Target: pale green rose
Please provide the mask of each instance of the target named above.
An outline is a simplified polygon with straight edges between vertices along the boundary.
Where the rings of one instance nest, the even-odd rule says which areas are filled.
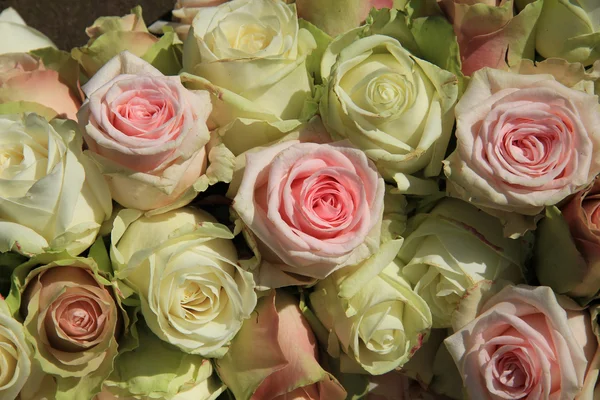
[[[133,351],[126,351],[120,354],[115,363],[115,370],[104,383],[103,390],[96,396],[94,400],[148,400],[155,399],[178,400],[214,400],[227,389],[219,380],[210,361],[199,356],[183,353],[177,348],[161,340],[152,333],[145,324],[137,323],[136,337],[139,341],[139,346]]]
[[[56,47],[50,39],[38,31],[26,25],[25,21],[21,17],[13,8],[10,7],[3,10],[0,14],[0,36],[2,39],[0,42],[0,54],[22,52],[28,52],[32,50],[48,47]]]
[[[432,311],[434,328],[446,328],[451,326],[454,313],[464,295],[482,281],[504,279],[517,283],[524,281],[521,270],[526,254],[523,240],[514,240],[504,237],[500,221],[467,203],[456,199],[448,198],[441,201],[429,214],[418,214],[409,221],[409,227],[405,235],[405,241],[398,255],[403,274],[414,287],[415,291],[426,301]]]
[[[14,399],[25,385],[30,375],[32,366],[31,362],[32,352],[30,347],[25,338],[24,329],[23,325],[13,318],[9,309],[4,300],[0,298],[0,398],[5,399]]]
[[[48,250],[66,250],[72,255],[78,255],[93,243],[103,221],[111,215],[112,204],[107,185],[92,161],[82,154],[82,139],[75,122],[67,120],[54,120],[50,123],[36,114],[19,115],[0,115],[0,251],[16,251],[25,255],[38,254]]]
[[[335,139],[348,139],[374,161],[380,172],[386,180],[394,180],[400,189],[408,193],[421,194],[437,190],[437,185],[421,178],[436,177],[440,172],[443,158],[450,138],[454,119],[452,111],[458,92],[457,77],[451,73],[412,55],[395,39],[381,34],[360,38],[357,31],[351,31],[333,41],[324,56],[321,69],[321,74],[326,85],[326,90],[320,104],[320,111],[324,124]]]
[[[317,284],[314,291],[310,296],[311,308],[316,316],[328,331],[327,350],[330,355],[336,358],[341,358],[341,372],[367,372],[374,375],[381,375],[405,364],[427,338],[432,321],[429,308],[423,299],[413,291],[409,283],[401,275],[400,266],[393,260],[403,242],[401,240],[392,240],[382,244],[378,253],[360,265],[339,270]]]
[[[93,76],[99,69],[111,59],[123,51],[127,51],[145,60],[166,75],[177,75],[181,67],[181,49],[179,48],[181,43],[173,31],[166,31],[162,38],[158,38],[149,32],[143,20],[141,6],[131,9],[131,13],[122,17],[111,16],[98,18],[93,25],[86,29],[86,33],[90,39],[85,46],[72,49],[71,54],[79,63],[88,77]]]
[[[586,66],[590,65],[600,58],[600,9],[596,0],[544,0],[542,11],[537,24],[536,41],[536,51],[545,58],[555,57],[564,59],[570,62],[580,62]]]
[[[243,138],[274,127],[287,132],[297,127],[305,106],[312,96],[312,82],[307,67],[307,59],[317,46],[315,39],[308,30],[299,26],[295,5],[289,5],[280,0],[234,0],[215,7],[203,9],[194,19],[184,46],[182,79],[190,88],[208,90],[212,95],[213,111],[210,117],[213,125],[237,137]]]
[[[249,317],[257,302],[252,274],[239,268],[237,252],[232,241],[234,235],[224,226],[216,223],[213,217],[202,211],[189,208],[184,208],[158,215],[144,216],[141,211],[126,209],[120,212],[115,219],[111,236],[111,258],[117,278],[125,281],[140,297],[142,313],[149,327],[159,338],[178,347],[184,352],[214,357],[222,356],[227,350],[228,343],[240,328],[244,320]]]

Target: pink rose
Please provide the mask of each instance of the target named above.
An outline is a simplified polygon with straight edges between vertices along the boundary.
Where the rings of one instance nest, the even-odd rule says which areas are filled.
[[[23,101],[37,103],[54,111],[60,117],[76,120],[76,114],[81,104],[80,99],[59,76],[58,72],[46,69],[41,60],[26,53],[11,53],[0,55],[0,104],[10,102],[18,102]]]
[[[258,239],[262,258],[259,285],[278,286],[306,283],[306,278],[321,279],[343,266],[356,264],[369,256],[378,249],[383,208],[384,184],[375,167],[362,151],[351,147],[345,142],[327,144],[301,143],[296,140],[291,140],[246,155],[246,168],[233,205],[236,212]]]
[[[272,291],[270,295],[262,298],[255,309],[255,315],[246,321],[234,339],[229,351],[217,364],[218,375],[233,393],[238,400],[342,400],[346,398],[346,392],[336,379],[319,365],[319,354],[316,339],[307,321],[303,316],[298,306],[298,300],[292,296],[285,293]]]
[[[79,114],[79,123],[85,126],[84,138],[89,149],[88,153],[99,165],[109,184],[113,198],[123,206],[143,210],[149,210],[176,204],[180,206],[187,204],[196,195],[191,186],[205,173],[207,163],[205,145],[210,140],[206,121],[212,109],[208,92],[186,90],[178,78],[165,76],[145,62],[125,51],[108,63],[82,88],[88,97]]]
[[[508,54],[510,60],[512,57],[534,59],[534,38],[536,22],[541,12],[541,2],[526,8],[517,15],[514,14],[514,5],[513,0],[438,0],[452,24],[458,41],[462,64],[462,72],[467,76],[484,67],[507,69],[506,59]]]
[[[487,211],[516,213],[534,216],[546,206],[555,204],[586,186],[600,171],[600,113],[598,109],[598,97],[568,88],[559,83],[551,75],[521,75],[487,68],[475,73],[465,93],[455,108],[457,123],[456,131],[457,148],[444,163],[450,194],[471,202]],[[536,225],[525,222],[529,230]],[[506,221],[511,217],[498,215]]]
[[[561,303],[574,310],[578,306],[566,298],[558,299],[549,287],[510,286],[505,288],[486,302],[477,318],[444,341],[458,368],[470,397],[474,399],[530,399],[543,400],[547,399],[566,400],[574,399],[583,386],[587,368],[598,346],[597,341],[591,329],[589,314],[585,311],[565,311]]]

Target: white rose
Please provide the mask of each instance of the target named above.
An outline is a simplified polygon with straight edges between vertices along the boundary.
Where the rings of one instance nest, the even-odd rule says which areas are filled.
[[[316,41],[308,30],[299,27],[295,6],[279,0],[236,0],[213,7],[204,9],[196,15],[184,45],[183,72],[182,80],[195,89],[205,89],[212,93],[213,110],[210,121],[223,130],[218,135],[225,136],[229,131],[233,136],[258,135],[274,127],[286,133],[298,126],[289,123],[298,119],[307,100],[311,96],[312,84],[307,68],[307,58],[316,47]],[[287,125],[282,125],[282,121],[288,121]]]
[[[205,356],[222,356],[227,350],[227,345],[240,328],[244,320],[249,317],[257,302],[252,274],[239,268],[237,253],[232,241],[233,235],[226,227],[215,223],[213,217],[202,211],[185,208],[149,217],[136,210],[123,210],[116,217],[112,234],[111,258],[118,278],[123,279],[137,291],[141,301],[141,310],[150,329],[160,338],[178,347],[185,352]]]
[[[0,300],[0,394],[0,398],[5,399],[14,399],[24,386],[31,372],[31,350],[26,341],[24,331],[23,325],[10,316],[10,312],[4,300]]]
[[[47,249],[66,250],[73,255],[77,255],[89,247],[95,239],[102,223],[112,213],[112,205],[108,187],[93,163],[82,152],[82,141],[75,122],[67,120],[54,120],[50,123],[35,114],[24,115],[0,115],[0,122],[0,251],[16,251],[25,255],[42,253]]]
[[[409,223],[409,230],[405,234],[406,239],[398,255],[398,259],[402,264],[404,277],[413,285],[415,290],[427,303],[431,310],[434,328],[447,328],[451,326],[453,315],[464,295],[479,282],[503,279],[517,283],[522,282],[521,266],[525,257],[525,249],[520,241],[503,237],[500,221],[465,202],[450,198],[441,201],[429,214],[417,214]]]
[[[32,50],[48,47],[55,47],[51,40],[38,31],[26,25],[25,21],[21,17],[14,9],[9,7],[0,13],[0,36],[2,39],[0,42],[0,54],[22,52],[28,52]]]

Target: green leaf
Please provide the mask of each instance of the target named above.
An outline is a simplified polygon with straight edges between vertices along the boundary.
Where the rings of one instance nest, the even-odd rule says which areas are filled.
[[[299,24],[300,28],[307,29],[313,36],[317,44],[317,48],[313,50],[307,59],[307,67],[308,71],[314,78],[315,84],[321,84],[322,82],[320,71],[320,66],[323,55],[332,40],[332,37],[311,23],[303,19],[299,19]]]
[[[92,258],[96,263],[100,271],[105,272],[112,275],[113,273],[109,256],[102,237],[98,237],[91,247],[89,251],[88,257]]]

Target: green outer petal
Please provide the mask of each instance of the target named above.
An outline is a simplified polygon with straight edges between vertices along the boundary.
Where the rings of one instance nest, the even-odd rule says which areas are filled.
[[[316,85],[322,82],[320,71],[321,60],[325,51],[332,40],[332,37],[308,21],[301,19],[299,21],[299,27],[307,30],[311,33],[315,40],[317,45],[316,49],[311,53],[307,59],[307,71],[314,77]]]
[[[216,361],[216,367],[220,377],[232,392],[237,400],[248,400],[264,380],[273,373],[283,368],[288,364],[287,360],[278,345],[278,330],[279,318],[275,305],[275,291],[270,296],[261,298],[250,319],[246,320],[240,330],[231,343],[230,349],[224,357]]]
[[[587,263],[576,247],[566,221],[557,207],[553,206],[545,209],[545,217],[539,222],[536,231],[536,241],[534,249],[534,263],[536,274],[541,285],[549,286],[559,294],[569,294],[576,287],[589,280],[591,284],[598,280],[588,276],[589,272]]]
[[[164,33],[158,42],[151,46],[148,50],[141,58],[148,62],[160,71],[165,75],[176,75],[181,71],[182,67],[181,57],[182,51],[182,47],[179,41],[177,34],[172,30]]]
[[[118,395],[125,396],[133,395],[140,396],[146,396],[153,399],[169,399],[182,391],[197,385],[213,376],[213,369],[210,361],[200,356],[183,353],[175,347],[161,340],[152,333],[146,325],[140,322],[136,328],[139,335],[139,347],[132,351],[123,352],[117,357],[114,370],[105,382],[110,391]],[[208,387],[212,391],[222,391],[221,386],[215,381]]]
[[[80,67],[76,60],[72,58],[70,53],[49,47],[32,51],[29,53],[40,58],[46,68],[54,70],[58,72],[60,79],[68,85],[74,95],[76,95],[79,100],[82,100],[82,96],[79,84]]]
[[[0,114],[20,114],[28,112],[32,112],[37,114],[49,121],[56,117],[58,114],[57,112],[50,108],[42,105],[38,103],[25,101],[14,101],[0,104]]]

